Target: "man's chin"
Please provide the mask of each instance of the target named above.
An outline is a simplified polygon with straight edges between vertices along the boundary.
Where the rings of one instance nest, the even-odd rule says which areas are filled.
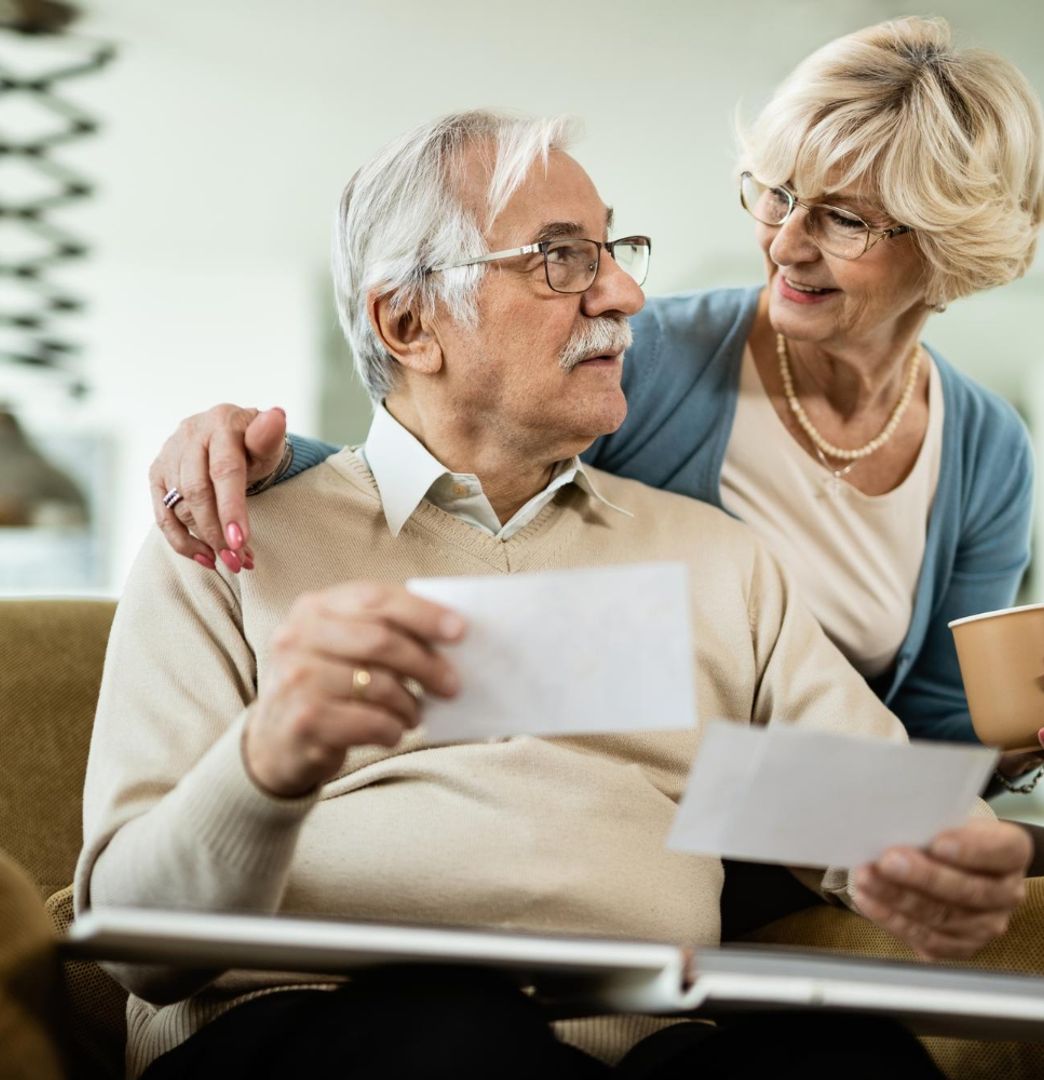
[[[567,374],[558,404],[566,407],[561,411],[556,410],[560,425],[547,414],[545,427],[557,427],[567,441],[577,440],[577,448],[574,452],[579,454],[600,437],[613,433],[623,424],[629,408],[618,378],[611,382],[604,378],[591,381],[575,378],[577,368]],[[618,362],[615,370],[620,371]]]
[[[592,422],[589,429],[591,442],[603,436],[611,434],[619,429],[626,418],[627,412],[627,403],[621,390],[618,397],[618,401],[606,402],[606,407],[597,411],[592,417]]]

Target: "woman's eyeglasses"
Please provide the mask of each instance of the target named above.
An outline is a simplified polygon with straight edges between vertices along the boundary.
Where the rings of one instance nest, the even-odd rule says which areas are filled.
[[[806,211],[806,228],[822,251],[841,259],[854,260],[866,253],[881,239],[889,239],[912,231],[910,227],[901,225],[883,230],[876,229],[851,211],[824,203],[805,203],[784,185],[769,186],[759,181],[749,172],[742,172],[740,187],[741,204],[755,219],[763,224],[775,227],[782,226],[799,206]]]

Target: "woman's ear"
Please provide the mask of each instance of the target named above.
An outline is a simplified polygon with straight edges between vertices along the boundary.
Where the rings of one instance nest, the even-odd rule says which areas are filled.
[[[367,295],[367,314],[375,333],[389,353],[403,366],[421,374],[434,374],[441,369],[443,360],[441,345],[434,330],[434,320],[423,317],[416,309],[396,307],[391,296],[374,292]]]

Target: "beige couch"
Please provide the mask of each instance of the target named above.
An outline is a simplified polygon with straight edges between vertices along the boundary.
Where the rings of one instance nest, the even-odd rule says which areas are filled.
[[[81,839],[81,789],[95,703],[114,604],[98,601],[8,601],[0,601],[0,1055],[0,1076],[44,1080],[63,1075],[102,1077],[122,1075],[124,991],[94,965],[79,963],[57,968],[53,936],[67,925],[72,913],[69,884]],[[883,957],[910,958],[908,951],[864,920],[844,911],[821,905],[783,918],[748,936],[751,940],[799,945]],[[948,1075],[961,1080],[1018,1080],[1044,1077],[1044,1045],[931,1039],[928,1046]],[[977,957],[975,966],[1044,973],[1044,878],[1031,879],[1027,899],[1008,934]]]

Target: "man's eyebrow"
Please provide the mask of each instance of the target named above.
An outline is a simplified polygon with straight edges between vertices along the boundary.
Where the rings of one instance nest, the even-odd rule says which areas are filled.
[[[585,236],[585,227],[579,223],[570,221],[556,221],[544,223],[535,235],[534,242],[539,243]],[[606,234],[611,230],[614,213],[610,206],[606,212]]]
[[[570,238],[583,237],[585,228],[579,223],[567,221],[555,221],[543,224],[535,235],[534,242],[538,243]]]

